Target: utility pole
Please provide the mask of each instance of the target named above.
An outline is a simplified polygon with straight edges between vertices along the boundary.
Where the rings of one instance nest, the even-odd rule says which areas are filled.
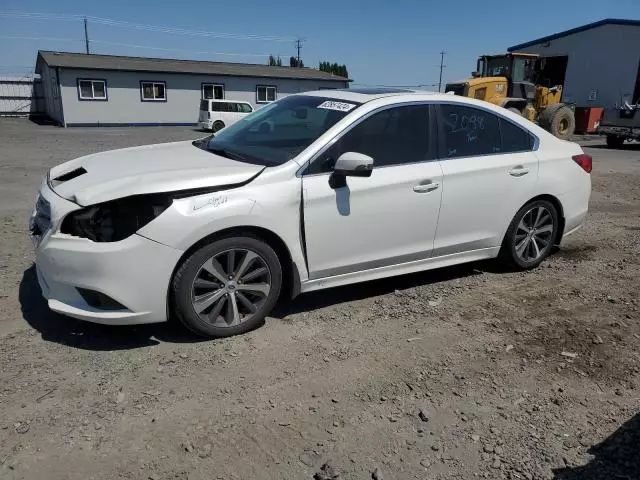
[[[438,89],[439,93],[441,91],[442,79],[442,75],[443,69],[447,66],[443,64],[444,60],[444,56],[446,53],[446,51],[442,51],[440,52],[441,56],[440,71],[439,78]]]
[[[297,39],[295,43],[295,47],[297,48],[297,64],[299,68],[300,66],[300,53],[304,39],[300,38],[298,39]]]
[[[90,54],[89,41],[88,34],[87,19],[88,18],[84,17],[84,28],[85,40],[86,54]]]

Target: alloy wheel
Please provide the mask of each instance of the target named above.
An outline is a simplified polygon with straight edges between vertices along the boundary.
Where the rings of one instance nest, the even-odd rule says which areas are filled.
[[[551,246],[553,240],[554,222],[551,212],[546,208],[542,206],[536,206],[525,213],[522,217],[516,229],[514,246],[516,255],[523,261],[529,263],[534,262],[544,255]]]
[[[271,274],[267,262],[256,252],[246,249],[230,249],[219,253],[205,261],[198,271],[192,283],[191,294],[191,300],[194,311],[205,322],[218,327],[232,327],[240,324],[250,319],[260,308],[266,300],[271,289]]]

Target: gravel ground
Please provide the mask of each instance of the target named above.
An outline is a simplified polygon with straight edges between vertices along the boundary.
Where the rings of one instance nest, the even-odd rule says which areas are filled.
[[[309,294],[281,307],[261,330],[221,341],[198,341],[175,325],[111,328],[78,322],[49,312],[36,284],[26,225],[40,179],[48,168],[68,159],[97,151],[139,144],[194,138],[203,134],[187,128],[67,129],[34,125],[26,121],[1,119],[0,124],[0,214],[2,225],[0,256],[0,477],[4,479],[345,479],[445,479],[490,478],[527,479],[640,479],[640,147],[611,151],[592,141],[586,151],[594,157],[592,208],[586,225],[537,270],[525,273],[501,273],[490,263],[478,263]]]

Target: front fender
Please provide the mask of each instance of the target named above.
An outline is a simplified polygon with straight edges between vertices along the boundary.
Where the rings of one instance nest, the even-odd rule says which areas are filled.
[[[247,186],[242,188],[211,193],[188,198],[174,200],[173,204],[161,215],[138,232],[140,235],[182,251],[186,251],[205,237],[226,229],[242,227],[255,227],[268,230],[279,237],[285,244],[298,268],[301,280],[308,278],[301,242],[300,225],[300,179],[294,177],[286,181],[265,185]]]

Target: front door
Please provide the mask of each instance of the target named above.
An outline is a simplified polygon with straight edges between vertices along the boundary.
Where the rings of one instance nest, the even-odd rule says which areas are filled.
[[[303,176],[303,197],[305,240],[310,278],[315,279],[423,259],[431,256],[440,206],[442,173],[440,164],[435,158],[436,146],[432,139],[428,105],[416,104],[385,109],[370,116],[344,134],[312,163]],[[347,177],[345,186],[334,189],[329,184],[332,166],[336,158],[348,151],[362,153],[375,159],[371,177]]]
[[[440,156],[443,173],[443,195],[437,234],[434,246],[434,256],[438,256],[499,246],[506,229],[515,214],[533,195],[538,175],[538,159],[533,151],[534,139],[532,135],[517,124],[486,110],[452,103],[440,105]]]

